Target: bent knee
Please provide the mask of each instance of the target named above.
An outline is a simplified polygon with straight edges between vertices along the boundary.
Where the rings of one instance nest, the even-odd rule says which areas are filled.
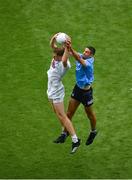
[[[57,115],[59,119],[65,119],[66,118],[66,114],[64,113],[62,113],[58,112],[60,113],[56,112]]]
[[[68,118],[71,119],[72,119],[73,113],[69,111],[66,112],[68,113],[66,113]]]

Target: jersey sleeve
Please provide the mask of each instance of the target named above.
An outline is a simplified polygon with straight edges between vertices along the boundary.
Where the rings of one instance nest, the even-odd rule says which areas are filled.
[[[67,68],[71,68],[71,64],[69,60],[67,62]]]
[[[78,54],[82,59],[82,54],[78,52]]]
[[[64,69],[68,69],[71,68],[71,64],[68,58],[67,62],[67,66],[65,67],[64,68]]]
[[[94,59],[92,58],[88,58],[90,59],[86,59],[86,66],[91,66],[92,63],[93,65]]]
[[[71,69],[71,65],[69,59],[67,62],[67,67],[64,67],[62,61],[61,64],[62,64],[60,72],[61,78],[62,78],[69,69],[70,67]]]

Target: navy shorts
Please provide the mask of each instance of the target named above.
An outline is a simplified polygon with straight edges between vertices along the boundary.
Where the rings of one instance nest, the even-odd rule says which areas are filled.
[[[91,86],[90,89],[86,90],[80,89],[76,84],[72,92],[71,96],[74,100],[75,99],[81,103],[85,106],[87,106],[85,107],[89,106],[93,104],[93,90]]]

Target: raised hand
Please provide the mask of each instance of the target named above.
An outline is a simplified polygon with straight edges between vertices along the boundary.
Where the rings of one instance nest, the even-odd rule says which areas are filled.
[[[71,48],[71,40],[69,40],[71,39],[67,40],[65,44],[69,51]]]

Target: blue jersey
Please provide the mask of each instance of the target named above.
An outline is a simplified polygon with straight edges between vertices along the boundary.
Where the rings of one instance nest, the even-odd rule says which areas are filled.
[[[83,88],[88,85],[91,85],[94,80],[94,69],[93,65],[94,61],[94,57],[90,57],[86,59],[85,58],[86,64],[86,66],[83,66],[80,62],[76,61],[76,82],[78,86],[78,87]],[[81,58],[82,58],[82,54],[79,54]]]

